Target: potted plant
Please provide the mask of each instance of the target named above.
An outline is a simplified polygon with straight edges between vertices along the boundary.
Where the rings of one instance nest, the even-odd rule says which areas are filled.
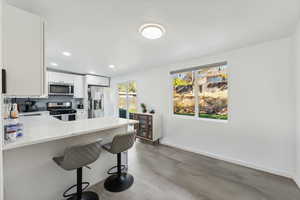
[[[145,104],[143,103],[141,103],[142,112],[145,113],[147,112],[147,109]]]

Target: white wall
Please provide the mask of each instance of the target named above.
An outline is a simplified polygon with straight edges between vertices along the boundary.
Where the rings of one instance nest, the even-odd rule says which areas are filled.
[[[219,55],[208,56],[193,60],[174,64],[169,66],[162,66],[146,71],[136,72],[129,75],[112,78],[112,87],[116,90],[116,83],[128,80],[137,80],[139,103],[143,102],[152,107],[163,116],[164,143],[207,155],[282,175],[292,177],[295,171],[294,106],[291,59],[292,54],[292,38],[286,38],[279,40],[273,41],[224,53]],[[226,123],[181,118],[172,116],[170,112],[171,104],[170,76],[168,72],[172,70],[212,63],[221,61],[228,61],[229,67],[229,93],[230,121]]]
[[[2,119],[2,111],[1,113],[2,105],[2,101],[1,90],[0,91],[0,200],[3,200],[3,184],[3,157],[2,150],[3,136]],[[2,68],[2,6],[2,2],[4,1],[0,0],[0,71]],[[1,81],[0,82],[0,89],[3,89],[2,88],[2,84],[1,86],[2,81]],[[1,75],[1,71],[0,73]],[[0,79],[1,80],[1,78]]]
[[[298,185],[300,188],[300,77],[299,79],[300,75],[300,22],[299,24],[296,31],[294,39],[294,46],[295,66],[295,73],[294,79],[295,77],[296,93],[296,142],[297,140],[296,147],[296,170],[295,183],[296,181]]]

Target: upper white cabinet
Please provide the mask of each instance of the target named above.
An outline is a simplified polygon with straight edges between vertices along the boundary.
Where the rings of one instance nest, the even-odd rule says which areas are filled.
[[[70,75],[73,76],[74,80],[74,98],[84,98],[85,94],[84,85],[84,77],[79,75]]]
[[[43,96],[47,95],[47,90],[46,71],[44,63],[44,23],[41,17],[11,6],[5,4],[3,11],[3,57],[4,69],[6,69],[6,79],[7,95],[16,96]]]
[[[88,85],[92,85],[105,86],[109,86],[110,84],[110,78],[108,77],[97,76],[91,75],[86,75],[86,81]]]
[[[74,84],[74,78],[69,74],[57,72],[48,71],[48,73],[47,71],[48,82],[63,83],[70,84]]]
[[[47,74],[48,79],[47,77],[49,83],[52,82],[60,83],[73,84],[74,86],[74,98],[84,98],[85,93],[84,90],[84,76],[80,75],[64,73],[48,71]]]

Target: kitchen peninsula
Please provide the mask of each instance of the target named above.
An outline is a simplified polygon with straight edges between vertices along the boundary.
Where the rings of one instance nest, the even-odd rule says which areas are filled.
[[[93,141],[102,137],[103,144],[112,140],[114,134],[121,134],[127,132],[128,126],[137,123],[137,121],[125,119],[109,117],[89,119],[73,121],[63,121],[47,116],[31,116],[29,117],[23,117],[19,120],[24,124],[24,136],[20,138],[15,142],[11,143],[5,143],[3,147],[4,151],[4,180],[5,200],[12,200],[37,199],[50,200],[57,199],[69,186],[75,184],[75,172],[69,172],[62,170],[51,160],[55,156],[61,155],[66,147],[87,142]],[[102,151],[99,159],[90,166],[92,170],[84,170],[84,179],[92,184],[100,181],[106,177],[106,172],[111,166],[115,165],[115,156]],[[127,156],[123,156],[123,164],[127,163]],[[30,179],[30,184],[27,183]]]

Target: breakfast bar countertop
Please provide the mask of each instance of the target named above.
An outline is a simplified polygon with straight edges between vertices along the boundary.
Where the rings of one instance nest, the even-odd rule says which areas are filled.
[[[22,123],[24,127],[23,131],[24,135],[15,141],[10,143],[6,142],[4,143],[3,150],[7,150],[26,146],[36,144],[57,140],[65,138],[93,133],[121,127],[138,123],[138,121],[127,119],[111,117],[96,118],[90,119],[86,119],[74,121],[61,121],[50,116],[28,116],[26,117],[20,117],[20,123]]]

